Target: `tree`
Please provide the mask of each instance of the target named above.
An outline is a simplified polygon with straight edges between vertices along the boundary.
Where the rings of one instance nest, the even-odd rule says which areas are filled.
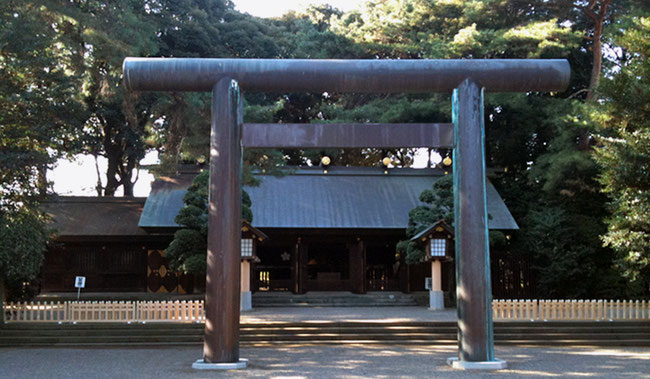
[[[9,290],[9,300],[13,301],[31,297],[34,293],[24,293],[23,283],[33,281],[39,273],[49,235],[42,215],[28,208],[23,208],[15,212],[0,213],[0,305],[2,303],[6,285]]]
[[[399,242],[397,246],[397,251],[401,254],[405,254],[405,260],[407,264],[413,264],[420,263],[425,256],[424,250],[418,241],[411,241],[410,239],[426,228],[441,220],[445,221],[449,225],[453,225],[454,208],[453,189],[453,175],[447,175],[434,182],[431,190],[426,190],[421,193],[419,197],[420,201],[430,205],[421,205],[409,211],[409,225],[406,233],[408,239]]]
[[[38,209],[38,200],[48,191],[44,173],[58,157],[66,156],[79,147],[76,143],[85,115],[82,101],[78,91],[81,82],[79,76],[69,74],[76,71],[77,61],[62,47],[73,42],[74,37],[69,31],[73,23],[55,13],[42,8],[38,2],[28,1],[5,1],[0,4],[0,101],[0,279],[10,290],[10,297],[15,298],[21,294],[23,282],[33,280],[38,274],[47,240],[45,219]],[[4,295],[4,286],[0,286],[0,296]]]
[[[83,74],[86,80],[85,87],[85,100],[89,115],[85,124],[86,136],[85,150],[96,157],[101,155],[107,159],[106,183],[102,184],[99,176],[97,190],[99,196],[114,196],[118,188],[122,187],[124,196],[132,196],[134,182],[138,180],[134,175],[138,168],[139,162],[144,156],[146,128],[151,121],[152,96],[126,91],[122,83],[122,62],[126,56],[146,56],[158,52],[158,47],[155,38],[156,27],[155,16],[147,11],[146,1],[119,0],[107,2],[80,2],[71,7],[68,3],[52,5],[64,14],[77,20],[76,29],[81,47],[75,52],[81,56]]]
[[[74,142],[83,122],[83,105],[77,91],[80,81],[78,77],[68,75],[68,71],[74,71],[76,63],[60,46],[70,42],[70,36],[66,31],[70,23],[54,14],[40,10],[34,2],[4,2],[0,7],[0,74],[3,78],[0,82],[0,148],[0,206],[17,208],[23,201],[23,197],[29,197],[39,193],[44,194],[47,187],[44,174],[46,168],[59,157],[66,155],[75,148]]]
[[[600,100],[602,104],[594,109],[595,117],[600,124],[599,146],[596,152],[596,158],[601,167],[600,181],[605,193],[609,196],[611,215],[606,221],[608,229],[602,240],[617,252],[617,266],[633,286],[633,293],[646,297],[650,288],[650,71],[650,18],[642,16],[633,16],[625,20],[624,31],[615,35],[614,42],[621,52],[621,58],[616,70],[603,78],[598,90]]]
[[[168,261],[171,269],[185,273],[196,275],[205,275],[208,231],[208,211],[209,171],[206,170],[197,175],[184,197],[185,207],[181,209],[176,217],[175,222],[183,227],[175,233],[174,239],[165,251],[165,257]],[[242,219],[252,222],[253,216],[251,209],[252,204],[248,193],[242,190]]]

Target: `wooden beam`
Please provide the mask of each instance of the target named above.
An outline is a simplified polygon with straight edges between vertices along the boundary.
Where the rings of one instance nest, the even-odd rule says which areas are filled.
[[[453,124],[449,123],[413,124],[379,124],[375,123],[361,124],[243,124],[242,137],[242,145],[247,148],[393,148],[416,147],[429,147],[452,148],[454,143],[454,135]]]

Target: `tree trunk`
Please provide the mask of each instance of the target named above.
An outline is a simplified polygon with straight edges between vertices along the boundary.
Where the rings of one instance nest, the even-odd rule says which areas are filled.
[[[130,181],[128,177],[126,178],[122,178],[122,184],[124,192],[123,196],[127,197],[132,197],[133,195],[133,191],[134,183]]]
[[[116,191],[120,184],[119,180],[117,178],[117,171],[118,173],[117,163],[115,162],[116,158],[111,154],[109,153],[107,157],[108,158],[107,177],[107,181],[106,185],[104,189],[104,196],[108,196],[110,197],[114,196]]]
[[[587,17],[593,21],[594,25],[594,29],[592,39],[592,68],[588,90],[587,89],[586,101],[590,102],[594,100],[599,82],[602,65],[602,36],[604,20],[607,14],[607,9],[612,0],[603,0],[599,2],[596,0],[590,0],[588,5],[582,8]],[[580,132],[578,139],[578,150],[583,151],[590,149],[592,140],[590,131],[584,128]],[[599,5],[597,13],[594,9],[596,5]]]
[[[587,101],[592,101],[595,96],[595,91],[599,83],[600,74],[602,69],[602,36],[604,20],[607,14],[607,9],[612,0],[603,0],[599,2],[596,0],[590,0],[588,5],[582,8],[583,12],[594,22],[594,30],[592,38],[592,52],[593,56],[592,61],[592,70],[586,98]],[[597,4],[600,6],[597,13],[593,10]]]
[[[101,180],[101,173],[99,167],[97,154],[93,154],[93,155],[95,162],[95,167],[97,176],[97,180],[95,188],[97,193],[97,196],[100,197],[104,196],[104,187]]]
[[[602,44],[601,40],[602,34],[602,19],[601,23],[597,25],[594,31],[594,37],[592,49],[593,51],[593,60],[592,69],[589,86],[586,98],[587,101],[591,101],[595,96],[595,91],[599,83],[600,74],[602,69]]]
[[[47,182],[47,164],[40,164],[42,165],[38,165],[38,175],[37,184],[39,195],[44,196],[47,192],[48,183]]]

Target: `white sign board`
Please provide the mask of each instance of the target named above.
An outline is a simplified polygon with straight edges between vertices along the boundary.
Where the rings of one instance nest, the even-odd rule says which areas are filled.
[[[86,277],[82,276],[76,276],[75,283],[75,288],[84,288],[85,286]]]
[[[432,278],[430,277],[426,277],[425,280],[425,289],[427,290],[431,290],[432,288]]]

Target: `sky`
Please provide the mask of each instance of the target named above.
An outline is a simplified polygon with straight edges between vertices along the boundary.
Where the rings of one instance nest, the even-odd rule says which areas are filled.
[[[48,180],[53,181],[53,191],[60,195],[93,196],[97,195],[95,188],[97,181],[97,172],[94,158],[90,156],[76,155],[74,160],[60,160],[53,170],[48,171]],[[290,10],[301,10],[312,4],[329,4],[344,11],[358,9],[364,0],[283,0],[279,1],[259,0],[233,0],[235,7],[238,11],[247,13],[259,17],[278,17]],[[134,195],[143,197],[149,194],[154,176],[145,170],[140,170],[137,181],[134,187]],[[427,159],[425,150],[416,154],[414,167],[425,167]],[[106,183],[106,170],[107,164],[105,158],[100,157],[97,162],[102,178],[102,184]],[[157,152],[151,152],[140,162],[141,165],[158,163]],[[121,195],[121,187],[115,195]]]

